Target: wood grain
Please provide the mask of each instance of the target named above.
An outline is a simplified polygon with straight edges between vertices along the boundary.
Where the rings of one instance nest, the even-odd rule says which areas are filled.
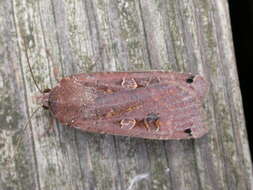
[[[155,1],[137,0],[45,0],[41,1],[21,0],[1,0],[0,5],[0,168],[0,189],[6,190],[13,189],[59,190],[82,189],[99,190],[188,189],[213,189],[246,190],[253,189],[252,170],[241,98],[234,55],[227,0],[159,0]],[[199,73],[207,78],[211,85],[209,95],[205,104],[205,109],[208,114],[206,121],[211,130],[209,134],[203,138],[196,140],[165,141],[145,140],[127,137],[92,134],[62,126],[45,111],[38,112],[24,132],[20,131],[36,107],[34,96],[39,94],[32,80],[28,67],[26,53],[31,65],[36,79],[41,89],[50,88],[57,84],[53,69],[58,67],[62,77],[77,73],[96,71],[136,71],[158,69]],[[17,137],[21,137],[21,145],[16,152]],[[45,133],[51,125],[52,131]]]

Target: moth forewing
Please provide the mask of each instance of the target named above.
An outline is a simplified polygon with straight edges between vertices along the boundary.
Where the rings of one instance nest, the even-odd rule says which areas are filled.
[[[92,132],[152,139],[181,139],[198,138],[209,132],[205,125],[204,127],[203,109],[202,105],[203,99],[208,89],[208,84],[204,78],[199,75],[195,75],[184,73],[157,71],[152,71],[148,72],[105,72],[86,74],[78,74],[63,78],[55,88],[43,96],[43,105],[48,107],[53,114],[62,124],[80,129],[85,131]]]

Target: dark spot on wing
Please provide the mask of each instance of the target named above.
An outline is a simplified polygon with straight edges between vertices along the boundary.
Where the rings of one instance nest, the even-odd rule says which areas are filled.
[[[192,136],[192,131],[189,127],[188,129],[185,129],[184,132],[188,134],[190,136]]]
[[[186,82],[190,84],[191,83],[192,83],[195,76],[190,76],[190,77],[186,79]]]

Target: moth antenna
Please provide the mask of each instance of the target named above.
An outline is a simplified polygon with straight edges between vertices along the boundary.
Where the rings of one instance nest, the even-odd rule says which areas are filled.
[[[31,65],[28,57],[27,48],[25,44],[25,55],[28,65],[31,75],[37,89],[43,94],[43,92],[39,87],[35,79],[34,75],[32,71]]]
[[[31,115],[26,122],[23,128],[19,130],[24,131],[25,131],[28,125],[31,121],[32,118],[39,109],[43,107],[40,106],[38,107],[33,111]],[[20,145],[21,141],[21,136],[18,136],[17,138],[17,142],[14,152],[14,159],[16,156],[16,154]]]

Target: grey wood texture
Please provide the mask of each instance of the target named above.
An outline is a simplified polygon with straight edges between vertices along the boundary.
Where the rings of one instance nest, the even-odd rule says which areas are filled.
[[[252,190],[252,167],[248,144],[241,98],[234,55],[227,1],[223,0],[36,0],[0,0],[0,163],[0,190],[7,190],[94,190],[195,190],[240,190]],[[208,116],[206,122],[210,129],[209,134],[198,140],[178,140],[158,141],[108,135],[91,134],[61,125],[51,117],[48,111],[42,109],[35,114],[26,130],[21,130],[37,106],[33,97],[40,94],[33,81],[27,63],[28,58],[37,82],[41,89],[50,88],[57,84],[53,68],[58,68],[61,76],[84,72],[107,71],[168,70],[201,73],[210,83],[210,90],[204,106]],[[20,137],[20,146],[16,149]],[[47,132],[51,125],[52,129]]]

